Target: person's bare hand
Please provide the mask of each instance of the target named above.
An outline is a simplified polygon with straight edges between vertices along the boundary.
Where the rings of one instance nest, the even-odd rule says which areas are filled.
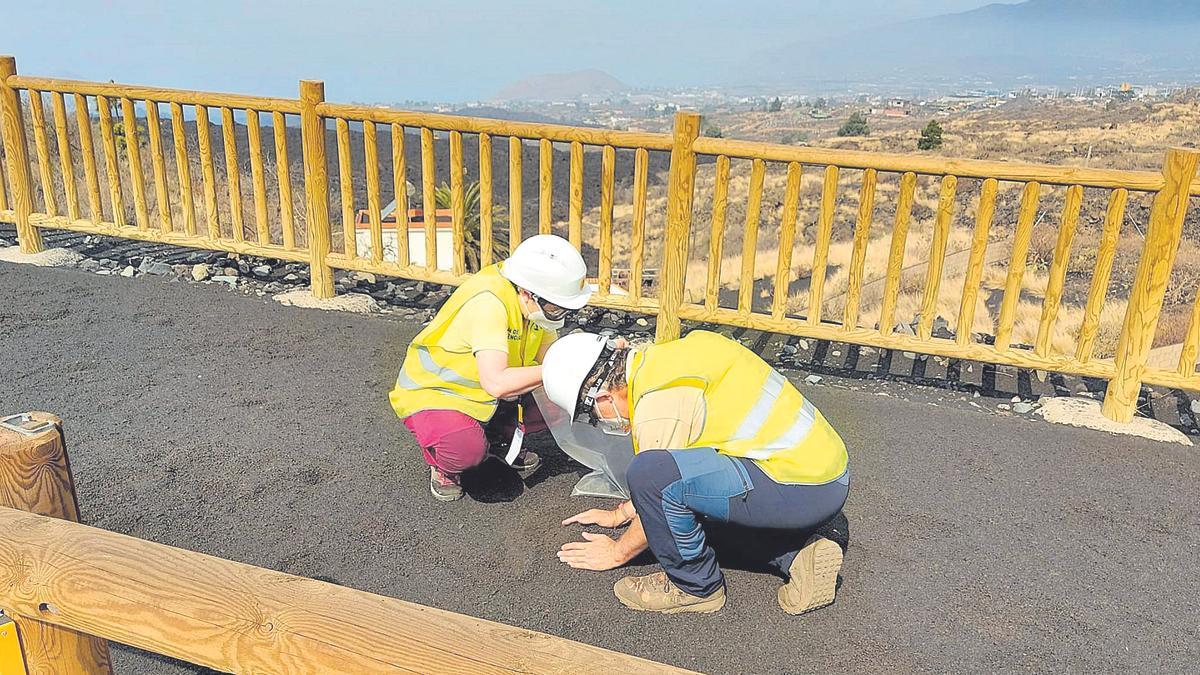
[[[599,571],[609,570],[617,567],[625,562],[622,558],[616,541],[607,535],[582,532],[585,541],[569,542],[563,545],[557,555],[558,559],[572,568]]]
[[[622,513],[620,509],[613,510],[597,509],[589,509],[589,510],[575,515],[562,521],[562,526],[574,524],[583,525],[596,525],[601,527],[612,528],[618,527],[628,521],[628,518]]]

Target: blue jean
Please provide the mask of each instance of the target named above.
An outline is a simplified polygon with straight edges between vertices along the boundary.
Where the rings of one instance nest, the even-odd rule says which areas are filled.
[[[742,560],[766,564],[787,575],[792,562],[810,534],[839,513],[850,490],[848,471],[836,480],[822,485],[779,484],[764,473],[753,460],[723,455],[710,448],[681,450],[646,450],[635,456],[628,470],[628,480],[632,501],[645,530],[650,549],[676,586],[693,595],[707,596],[719,589],[724,581],[710,537],[723,548],[729,547]]]

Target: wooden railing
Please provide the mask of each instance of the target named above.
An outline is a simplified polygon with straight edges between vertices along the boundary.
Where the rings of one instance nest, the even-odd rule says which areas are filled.
[[[1117,420],[1132,419],[1142,383],[1200,390],[1200,302],[1194,305],[1175,369],[1147,366],[1191,195],[1198,194],[1195,150],[1170,150],[1161,173],[857,152],[699,137],[700,116],[678,112],[672,135],[528,123],[328,103],[321,82],[303,81],[298,100],[207,93],[18,76],[12,58],[0,58],[6,181],[0,179],[0,217],[15,220],[23,250],[41,250],[41,228],[58,228],[308,262],[315,296],[332,296],[334,268],[455,284],[469,272],[468,252],[483,266],[502,256],[501,236],[513,246],[531,232],[560,232],[594,259],[601,287],[594,304],[656,315],[658,340],[679,336],[681,320],[712,322],[885,348],[1108,379],[1104,413]],[[1055,342],[1085,191],[1108,195],[1086,302],[1068,348]],[[1035,333],[1027,345],[1013,337],[1031,246],[1050,190],[1062,191],[1062,207]],[[1104,310],[1121,307],[1108,297],[1113,265],[1131,199],[1153,199],[1146,221],[1132,224],[1145,234],[1116,345],[1096,354]],[[1020,191],[998,316],[989,331],[972,331],[1000,193]],[[919,181],[938,182],[929,243],[911,335],[898,309]],[[964,193],[978,192],[962,284],[951,290],[943,278],[947,247]],[[446,176],[452,215],[451,264],[440,266],[435,218],[407,223],[408,208],[437,209],[438,176]],[[843,183],[854,183],[857,206],[850,258],[835,265],[829,258]],[[876,285],[863,270],[877,210],[891,210],[886,272]],[[778,230],[761,230],[765,178],[774,166],[787,171]],[[723,241],[742,224],[735,303],[721,302]],[[730,225],[731,165],[749,162],[744,222]],[[819,206],[810,227],[799,216],[803,178],[820,172]],[[711,211],[693,215],[699,165],[712,170]],[[937,332],[940,300],[960,288],[952,336]],[[759,241],[765,234],[778,241],[775,264],[766,273],[758,269]],[[860,297],[868,283],[883,287],[876,320],[864,314]],[[464,196],[472,173],[478,182],[477,226],[470,225]],[[617,204],[619,159],[630,156],[629,174],[628,204]],[[846,269],[846,283],[832,308],[826,280],[834,267]],[[67,103],[71,104],[84,175],[75,176]],[[698,297],[689,297],[688,261],[705,263]],[[365,245],[360,247],[354,216],[364,203],[370,218]],[[651,225],[651,187],[665,195],[665,216]],[[555,193],[555,165],[566,154],[566,196]],[[299,117],[303,152],[288,147],[288,125]],[[262,122],[270,118],[274,159],[264,159]],[[794,251],[802,234],[813,244],[811,260],[798,261]],[[381,207],[389,194],[395,201],[395,224],[384,225]],[[99,137],[107,189],[102,192],[93,147]],[[536,196],[524,189],[524,176],[536,157]],[[249,147],[249,184],[243,187],[239,148]],[[643,273],[649,266],[659,269],[650,293],[643,293]],[[613,285],[614,267],[629,268],[627,289]],[[768,305],[757,305],[756,281],[767,281]],[[292,162],[299,153],[303,186],[293,184]],[[671,158],[664,184],[653,158]],[[507,196],[492,189],[501,176],[507,177]],[[220,143],[214,141],[211,116],[219,117]],[[627,222],[613,216],[617,207],[629,206]],[[796,282],[808,282],[798,297],[790,290]],[[202,199],[191,196],[198,173]],[[332,196],[339,202],[338,216],[330,217]],[[878,188],[895,184],[892,200]],[[143,148],[142,121],[150,138]],[[32,128],[33,156],[25,129]],[[391,256],[384,241],[395,238]],[[708,246],[691,249],[704,236]]]
[[[17,622],[24,662],[29,673],[111,674],[107,639],[225,672],[260,673],[684,673],[688,671],[561,638],[143,540],[78,524],[78,512],[67,452],[58,429],[23,438],[0,427],[0,610]],[[53,415],[34,413],[32,418],[60,423]]]

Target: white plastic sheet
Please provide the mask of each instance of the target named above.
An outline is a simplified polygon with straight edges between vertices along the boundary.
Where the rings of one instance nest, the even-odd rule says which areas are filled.
[[[631,436],[615,436],[606,434],[588,424],[572,423],[564,410],[558,407],[547,398],[543,389],[539,388],[532,392],[535,401],[558,446],[568,455],[594,471],[581,478],[572,491],[572,496],[590,496],[628,499],[627,470],[634,453]]]

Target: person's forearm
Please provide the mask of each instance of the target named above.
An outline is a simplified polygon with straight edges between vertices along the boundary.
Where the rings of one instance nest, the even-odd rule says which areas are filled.
[[[619,564],[626,564],[648,548],[648,543],[640,519],[635,515],[630,526],[620,537],[617,541],[617,552]]]
[[[483,383],[486,391],[496,398],[510,398],[528,393],[542,384],[542,366],[511,367],[501,370],[491,381]]]

